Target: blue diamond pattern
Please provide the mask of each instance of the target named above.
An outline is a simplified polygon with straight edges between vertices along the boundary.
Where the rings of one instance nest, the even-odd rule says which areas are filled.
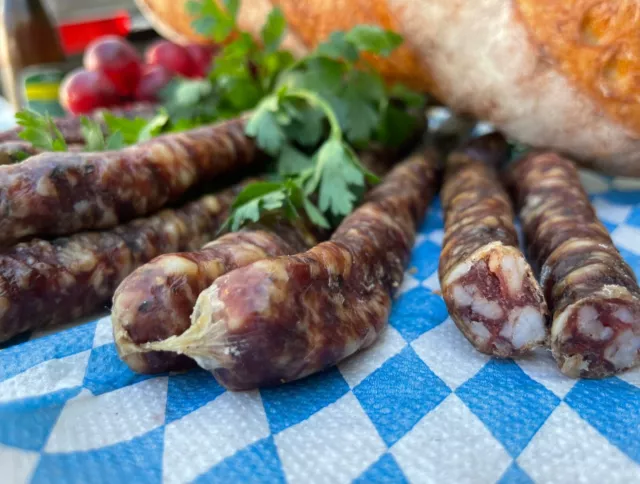
[[[426,288],[420,286],[408,291],[400,296],[393,307],[389,321],[392,326],[397,329],[406,341],[411,342],[426,332],[432,329],[445,321],[448,315],[446,307],[442,298]]]
[[[194,481],[195,484],[219,483],[268,484],[282,484],[286,482],[274,442],[272,437],[268,437],[257,442],[233,455],[211,469]]]
[[[640,191],[624,191],[612,190],[602,195],[605,199],[612,203],[616,204],[625,205],[636,205],[640,204]]]
[[[637,227],[640,227],[640,207],[634,207],[631,212],[627,218],[626,222],[629,226],[630,225]]]
[[[382,483],[395,484],[401,484],[408,483],[407,479],[391,454],[384,454],[381,458],[364,472],[359,478],[354,481],[354,484]]]
[[[107,344],[93,349],[90,356],[83,384],[85,388],[89,389],[95,396],[118,389],[154,377],[151,375],[144,375],[133,372],[119,357],[114,344]]]
[[[92,322],[32,341],[8,348],[0,351],[0,382],[8,379],[32,367],[49,360],[66,357],[86,350],[92,347],[93,340],[96,326],[96,322]]]
[[[66,484],[108,484],[122,482],[130,482],[131,476],[136,476],[135,483],[160,483],[162,474],[162,461],[164,428],[158,428],[148,433],[125,442],[94,450],[67,454],[43,454],[32,480],[33,484],[55,484],[64,482]]]
[[[517,463],[514,462],[507,470],[503,475],[498,484],[533,484],[534,481],[530,478],[526,472],[519,467]]]
[[[41,396],[0,404],[0,443],[26,450],[41,450],[46,443],[50,433],[67,401],[81,392],[79,388],[67,389]]]
[[[429,240],[425,240],[414,248],[412,257],[409,263],[409,268],[414,269],[413,276],[418,279],[426,279],[438,270],[439,258],[439,246]]]
[[[201,369],[196,369],[189,372],[173,375],[169,378],[167,395],[166,414],[165,420],[167,424],[179,419],[203,406],[222,394],[225,390],[222,386],[218,384],[211,374]]]
[[[337,368],[333,368],[323,373],[318,374],[277,387],[262,389],[261,396],[271,431],[275,434],[308,418],[319,410],[336,401],[342,396],[349,391],[349,386]]]
[[[513,457],[517,457],[551,413],[556,408],[560,401],[554,394],[528,376],[512,361],[492,360],[473,377],[458,388],[456,393],[490,430]]]
[[[611,442],[636,461],[640,463],[640,389],[617,378],[611,378],[603,381],[581,380],[576,384],[565,398],[565,402],[569,405],[585,420],[595,428]]]
[[[629,264],[636,274],[640,274],[640,255],[634,253],[624,248],[618,247],[618,249],[625,260]],[[640,242],[639,240],[638,250],[640,253]]]
[[[406,347],[403,351],[389,360],[382,366],[362,381],[353,391],[367,414],[376,427],[379,433],[387,445],[391,446],[411,429],[421,418],[432,410],[450,394],[450,390],[445,383],[432,372],[416,354],[411,347]]]

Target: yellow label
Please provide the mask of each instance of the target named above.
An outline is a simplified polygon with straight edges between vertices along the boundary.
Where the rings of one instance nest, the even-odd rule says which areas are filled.
[[[25,86],[26,96],[27,100],[32,101],[52,101],[58,99],[60,84],[58,83],[43,83],[39,84],[29,84]]]

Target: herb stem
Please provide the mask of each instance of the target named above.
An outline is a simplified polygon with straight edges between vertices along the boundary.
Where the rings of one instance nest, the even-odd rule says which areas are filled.
[[[301,89],[296,89],[285,92],[284,96],[288,98],[295,98],[304,100],[322,110],[329,123],[331,133],[330,135],[332,139],[342,140],[342,129],[338,120],[332,108],[327,101],[320,96],[310,91]]]

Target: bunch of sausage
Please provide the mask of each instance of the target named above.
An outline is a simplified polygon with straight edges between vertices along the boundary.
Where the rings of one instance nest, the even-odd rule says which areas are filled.
[[[532,153],[512,164],[503,174],[498,171],[509,155],[508,144],[497,133],[471,140],[448,155],[443,168],[435,151],[424,147],[387,171],[381,183],[367,193],[362,203],[328,238],[303,220],[294,222],[274,216],[235,232],[216,236],[242,183],[173,207],[194,187],[265,160],[244,130],[245,120],[241,118],[180,133],[166,135],[111,153],[35,153],[25,161],[0,167],[0,342],[22,332],[58,324],[105,309],[111,299],[114,336],[120,357],[136,372],[149,373],[184,370],[197,365],[209,370],[228,389],[246,389],[283,383],[323,370],[373,343],[386,325],[395,291],[401,284],[419,224],[444,175],[441,194],[445,215],[445,234],[439,272],[442,292],[451,316],[466,338],[480,351],[500,357],[515,357],[549,344],[562,372],[573,377],[605,377],[640,363],[640,290],[633,274],[598,221],[572,162],[553,153]],[[519,248],[512,201],[516,202],[536,274]],[[10,150],[17,132],[0,134],[0,152]],[[62,132],[71,141],[77,134],[71,120]]]

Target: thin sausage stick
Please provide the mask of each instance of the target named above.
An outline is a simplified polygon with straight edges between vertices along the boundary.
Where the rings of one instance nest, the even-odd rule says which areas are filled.
[[[136,220],[108,231],[82,233],[50,241],[36,240],[19,244],[0,253],[0,341],[6,340],[19,333],[67,322],[105,308],[119,283],[136,268],[162,253],[195,249],[212,239],[228,214],[232,202],[238,192],[237,187],[214,195],[205,196],[178,209],[164,210],[153,216]]]
[[[397,166],[366,198],[365,203],[344,220],[330,240],[298,255],[262,260],[219,277],[197,300],[189,328],[182,335],[146,345],[148,349],[179,352],[194,358],[200,366],[211,371],[220,383],[231,389],[245,389],[277,384],[297,379],[329,367],[373,342],[386,324],[391,306],[391,297],[402,281],[404,268],[409,259],[417,225],[436,189],[436,162],[433,156],[425,153],[413,157]]]
[[[195,366],[195,362],[186,356],[171,352],[146,350],[142,345],[152,341],[161,341],[181,334],[189,328],[191,314],[198,296],[220,276],[236,269],[265,258],[294,254],[314,245],[314,238],[303,229],[282,220],[263,228],[253,227],[234,233],[227,234],[205,245],[202,250],[162,255],[136,270],[121,283],[114,296],[112,310],[112,321],[116,345],[119,355],[132,370],[141,373],[154,373],[183,370]]]
[[[507,193],[502,187],[494,165],[508,159],[507,140],[493,133],[476,139],[449,155],[441,197],[445,216],[445,233],[439,268],[439,275],[442,293],[452,319],[463,334],[475,348],[484,353],[500,357],[518,356],[546,343],[548,336],[547,319],[548,313],[546,304],[532,270],[518,246],[518,238],[513,221],[514,213]]]
[[[44,153],[14,165],[0,166],[0,246],[11,244],[29,235],[57,235],[73,233],[85,229],[109,228],[137,217],[152,213],[168,203],[175,201],[192,187],[225,172],[237,171],[259,159],[253,140],[244,135],[244,119],[236,119],[214,125],[179,133],[164,135],[144,143],[113,152],[97,153]]]
[[[615,374],[640,364],[640,290],[633,272],[616,249],[606,229],[599,221],[581,184],[577,170],[571,161],[554,153],[535,153],[521,159],[508,171],[509,179],[520,208],[520,215],[531,255],[540,265],[541,283],[553,314],[551,333],[551,346],[553,354],[562,372],[571,377],[600,378]]]

